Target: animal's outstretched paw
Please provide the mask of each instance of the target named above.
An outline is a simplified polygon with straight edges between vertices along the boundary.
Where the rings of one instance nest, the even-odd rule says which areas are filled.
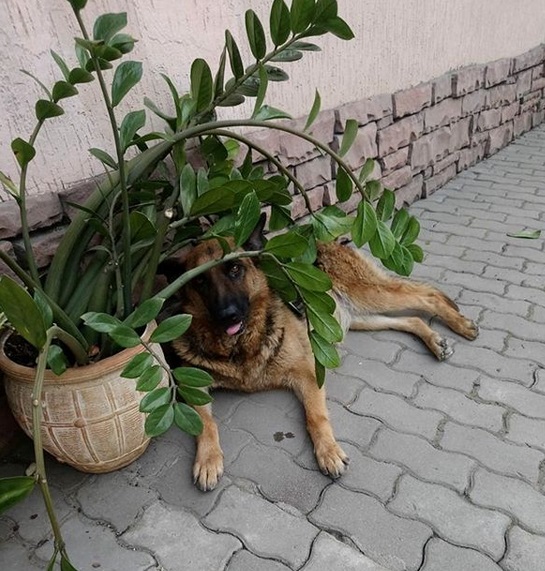
[[[432,345],[431,343],[430,348],[438,360],[443,361],[449,358],[453,354],[453,350],[446,338],[438,336],[437,334],[437,338],[433,340]]]
[[[193,476],[195,485],[203,492],[214,490],[223,474],[223,455],[220,450],[219,452],[212,452],[205,456],[200,456],[198,454],[193,467]]]
[[[315,453],[318,464],[323,474],[335,479],[340,477],[347,469],[350,460],[346,454],[336,442],[333,443],[322,445],[316,448]]]
[[[466,324],[465,322],[464,330],[462,333],[463,336],[470,340],[474,340],[478,336],[479,332],[479,326],[472,320],[466,319]]]

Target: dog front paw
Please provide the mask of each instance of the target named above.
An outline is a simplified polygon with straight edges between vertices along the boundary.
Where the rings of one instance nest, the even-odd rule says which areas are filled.
[[[203,492],[214,490],[223,474],[223,454],[220,452],[216,452],[201,458],[197,456],[193,468],[193,476],[195,485]]]
[[[315,450],[316,457],[319,467],[323,474],[335,479],[340,477],[347,469],[349,462],[349,458],[339,445],[335,442],[330,444],[321,446]]]

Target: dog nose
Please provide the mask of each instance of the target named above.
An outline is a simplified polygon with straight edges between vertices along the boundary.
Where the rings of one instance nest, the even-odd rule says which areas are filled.
[[[218,316],[220,320],[224,323],[230,323],[228,324],[239,322],[243,317],[243,316],[239,308],[234,304],[230,304],[218,310]]]

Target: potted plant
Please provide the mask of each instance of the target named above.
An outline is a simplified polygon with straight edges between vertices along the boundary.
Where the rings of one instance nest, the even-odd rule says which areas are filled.
[[[0,480],[0,508],[5,510],[40,485],[56,541],[49,569],[60,557],[61,569],[72,569],[54,512],[45,474],[43,448],[85,470],[103,471],[123,466],[144,450],[149,436],[160,435],[174,424],[194,435],[203,427],[191,405],[202,405],[211,399],[203,389],[212,381],[205,372],[190,368],[170,369],[159,346],[184,334],[190,323],[190,316],[178,314],[153,325],[167,299],[192,278],[223,261],[242,256],[260,256],[271,283],[288,302],[299,296],[306,309],[319,383],[323,382],[326,368],[335,367],[340,361],[334,345],[342,336],[323,292],[313,291],[316,240],[332,240],[346,233],[359,247],[368,241],[372,253],[390,268],[407,276],[423,253],[415,243],[419,223],[404,210],[395,211],[395,195],[370,178],[374,163],[368,160],[358,174],[351,171],[343,158],[357,136],[358,122],[349,120],[337,152],[308,133],[321,108],[318,92],[303,130],[281,121],[289,115],[264,103],[269,82],[289,79],[281,65],[300,59],[307,51],[320,49],[307,39],[331,33],[344,40],[353,37],[349,26],[337,14],[337,0],[293,0],[290,8],[283,0],[272,1],[267,37],[262,23],[251,9],[244,16],[252,63],[245,65],[234,37],[228,31],[215,76],[205,60],[197,58],[190,67],[190,92],[181,95],[172,81],[163,75],[172,96],[172,114],[145,98],[145,107],[165,121],[165,131],[144,133],[146,110],[134,110],[119,119],[117,106],[143,75],[141,63],[124,59],[136,41],[123,31],[127,23],[125,13],[99,15],[89,34],[82,14],[87,0],[67,0],[82,32],[76,40],[77,65],[73,67],[52,51],[62,77],[50,89],[37,80],[47,95],[35,103],[36,126],[29,139],[17,138],[10,143],[20,167],[18,183],[0,172],[0,180],[19,206],[25,255],[24,263],[0,250],[0,258],[17,277],[0,276],[0,306],[10,325],[0,345],[0,365],[8,374],[7,391],[18,419],[35,441],[36,468],[32,475]],[[63,114],[62,99],[76,95],[82,84],[97,80],[111,125],[115,157],[100,149],[90,149],[107,171],[68,227],[45,274],[36,266],[26,214],[27,173],[36,152],[34,145],[44,123]],[[361,197],[354,216],[334,205],[314,212],[302,183],[272,154],[239,130],[240,126],[276,129],[302,138],[333,159],[337,170],[335,189],[339,203],[347,202],[356,191]],[[157,293],[153,288],[159,262],[193,241],[213,237],[224,244],[225,257],[187,272]],[[105,453],[107,433],[123,434],[125,419],[113,417],[115,407],[135,418],[142,431],[118,460]],[[276,234],[261,251],[245,252],[240,249],[257,225],[264,206],[270,210],[268,228]],[[84,463],[74,463],[54,419],[66,418],[66,407],[74,410],[69,441],[82,444]],[[217,108],[241,105],[248,97],[254,100],[252,115],[244,119],[217,119]],[[293,221],[290,211],[294,191],[302,195],[310,215],[305,220]],[[87,373],[98,371],[113,361],[118,367],[119,378],[106,380],[106,389]],[[252,160],[257,154],[273,165],[275,173],[268,174]],[[94,415],[107,418],[104,426],[96,428]],[[76,376],[78,388],[68,388],[69,377]],[[190,159],[198,155],[200,167]],[[65,409],[54,410],[59,401]]]

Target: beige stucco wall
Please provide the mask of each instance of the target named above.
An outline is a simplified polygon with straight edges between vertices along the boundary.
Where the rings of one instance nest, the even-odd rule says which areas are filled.
[[[339,0],[340,12],[353,28],[357,38],[347,43],[333,37],[317,39],[324,52],[308,54],[303,60],[284,66],[293,79],[290,83],[273,85],[269,102],[298,116],[304,115],[311,105],[315,87],[321,91],[323,109],[379,93],[392,92],[438,76],[449,70],[471,63],[479,63],[520,54],[545,41],[545,1],[538,0]],[[188,86],[188,70],[193,57],[205,57],[215,69],[223,40],[223,30],[228,27],[244,46],[244,10],[250,6],[267,22],[269,0],[91,0],[85,16],[90,28],[95,15],[105,11],[128,11],[129,31],[140,40],[130,57],[145,62],[144,80],[120,108],[122,112],[141,107],[144,94],[164,106],[168,104],[167,88],[158,73],[165,72],[183,89]],[[16,176],[16,166],[9,150],[9,142],[16,136],[27,138],[33,126],[33,104],[41,91],[29,78],[18,71],[23,68],[33,72],[49,85],[60,75],[48,52],[53,48],[75,64],[71,38],[78,33],[66,0],[0,0],[0,170]],[[65,101],[66,117],[49,121],[37,145],[40,155],[32,165],[30,185],[32,192],[49,191],[85,178],[102,169],[96,160],[79,151],[96,146],[112,151],[107,139],[108,127],[95,83],[81,86],[81,96]]]

